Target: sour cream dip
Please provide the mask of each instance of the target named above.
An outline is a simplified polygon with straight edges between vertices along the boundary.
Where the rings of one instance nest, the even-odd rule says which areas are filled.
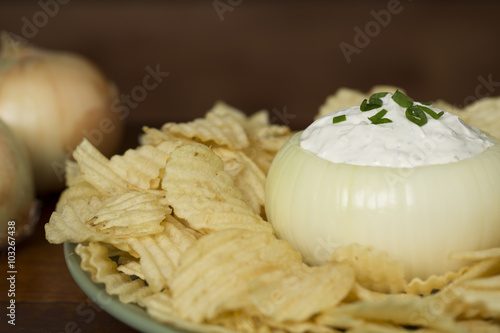
[[[361,111],[360,105],[342,109],[320,118],[313,122],[302,134],[300,140],[300,147],[330,162],[364,166],[381,166],[398,168],[451,163],[472,157],[482,152],[494,143],[476,128],[468,125],[457,116],[446,111],[437,120],[427,115],[427,123],[420,126],[409,120],[406,114],[407,108],[401,106],[392,99],[393,94],[389,93],[379,99],[383,101],[380,107],[367,111]],[[383,117],[388,119],[392,122],[373,124],[369,118],[383,110],[387,111]],[[414,101],[413,105],[425,107],[439,114],[443,110]],[[345,121],[334,123],[333,118],[345,115]]]

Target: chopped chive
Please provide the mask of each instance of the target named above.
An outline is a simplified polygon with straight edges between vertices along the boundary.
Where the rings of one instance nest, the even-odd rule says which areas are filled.
[[[427,117],[425,113],[420,107],[416,106],[411,106],[407,108],[406,113],[406,117],[411,121],[419,126],[424,126],[427,122]]]
[[[378,92],[380,93],[375,93],[371,95],[369,99],[371,104],[372,103],[373,103],[372,101],[376,99],[379,99],[386,96],[389,93],[387,92]]]
[[[416,106],[418,107],[428,114],[434,119],[439,119],[444,113],[444,111],[437,113],[431,109],[427,107],[420,105]]]
[[[395,90],[397,91],[393,94],[392,98],[396,103],[402,107],[407,108],[412,106],[413,105],[413,101],[405,95],[398,90]]]
[[[364,99],[360,106],[360,110],[363,112],[368,111],[381,107],[383,103],[382,100],[378,99],[374,99],[370,98],[370,103],[367,102],[367,99]]]
[[[430,106],[433,104],[429,102],[419,102],[419,103],[425,105]]]
[[[346,115],[342,115],[334,117],[333,116],[332,123],[337,123],[342,122],[346,120]]]
[[[387,112],[387,110],[383,109],[373,116],[368,118],[372,123],[373,124],[377,124],[390,123],[393,121],[387,118],[383,118]]]

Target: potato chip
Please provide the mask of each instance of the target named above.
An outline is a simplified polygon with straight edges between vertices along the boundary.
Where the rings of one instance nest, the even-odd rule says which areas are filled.
[[[266,174],[245,154],[240,151],[235,151],[218,147],[220,148],[213,148],[213,150],[222,160],[224,164],[224,171],[232,177],[234,181],[234,185],[240,190],[246,203],[252,208],[255,213],[260,214],[264,211]]]
[[[311,332],[318,333],[340,333],[341,331],[335,329],[330,327],[317,324],[313,322],[308,321],[298,322],[277,322],[266,320],[265,323],[271,327],[273,333],[276,329],[280,329],[284,332],[295,333],[307,333]]]
[[[180,264],[170,286],[172,291],[174,308],[187,319],[198,323],[207,320],[214,319],[223,312],[238,310],[253,306],[248,293],[254,282],[265,273],[268,278],[272,276],[279,279],[281,275],[271,275],[270,273],[283,267],[301,262],[301,257],[287,242],[276,239],[274,235],[266,232],[257,232],[240,229],[229,229],[209,234],[199,239],[197,243],[187,250],[180,260]],[[238,249],[245,249],[245,251],[238,251]]]
[[[197,332],[226,333],[235,333],[235,331],[218,325],[205,323],[207,324],[189,322],[180,318],[178,314],[174,312],[171,302],[171,296],[165,291],[157,293],[145,298],[143,301],[149,315],[154,319],[162,323],[165,323],[174,328],[187,331],[188,332]]]
[[[319,112],[314,119],[316,119],[341,109],[361,104],[366,95],[360,91],[347,88],[340,88],[332,95],[327,97],[325,103],[320,107]]]
[[[127,190],[127,183],[110,168],[109,164],[109,160],[96,149],[87,139],[83,139],[79,146],[74,150],[73,155],[78,164],[80,171],[82,177],[94,187],[104,194],[111,194],[122,193]]]
[[[340,306],[330,310],[321,315],[318,319],[319,322],[336,327],[335,325],[344,324],[343,328],[348,329],[352,327],[359,327],[362,322],[382,322],[394,325],[412,326],[435,329],[444,332],[466,332],[458,327],[453,317],[440,308],[435,310],[432,303],[426,299],[416,296],[389,295],[381,300],[364,301],[360,301]]]
[[[466,328],[468,333],[500,333],[500,325],[499,323],[495,323],[482,320],[464,320],[466,321],[462,321],[458,322],[459,325]]]
[[[489,259],[486,259],[482,261],[476,263],[464,269],[464,273],[454,281],[454,284],[459,284],[466,281],[482,277],[485,277],[500,273],[500,258],[493,258]]]
[[[222,160],[209,148],[201,144],[191,144],[180,147],[173,152],[166,168],[166,175],[162,183],[162,188],[167,191],[169,200],[176,216],[188,221],[190,227],[204,233],[215,230],[226,229],[234,227],[266,231],[272,233],[274,229],[266,222],[246,203],[242,194],[236,187],[231,177],[225,172]]]
[[[205,118],[199,118],[187,123],[167,123],[162,126],[162,130],[170,132],[177,136],[183,136],[201,142],[210,144],[211,142],[233,149],[241,149],[249,146],[248,138],[240,121],[245,118],[242,113],[222,102],[218,102],[213,107],[206,115]]]
[[[391,85],[374,85],[368,92],[365,98],[369,98],[372,94],[382,92],[386,92],[393,93],[397,90],[407,95],[408,95],[406,91],[403,88]]]
[[[155,147],[148,145],[144,145],[134,149],[129,149],[122,155],[116,155],[111,158],[109,162],[109,167],[119,176],[133,186],[143,190],[154,189],[158,189],[163,176],[161,173],[164,169],[169,154]]]
[[[110,197],[102,202],[102,206],[95,211],[95,213],[88,217],[88,224],[96,227],[99,232],[108,233],[118,238],[155,234],[163,231],[163,226],[159,224],[172,212],[169,207],[162,205],[158,198],[151,193],[134,191],[130,191],[125,193]]]
[[[67,202],[64,206],[60,206],[59,209],[52,213],[49,222],[44,226],[45,230],[46,238],[50,243],[56,244],[60,244],[64,242],[69,242],[78,243],[88,241],[100,241],[106,239],[107,235],[100,234],[94,227],[86,223],[88,217],[92,215],[101,205],[100,200],[96,197],[91,197],[87,199],[77,199]]]
[[[354,271],[347,263],[328,263],[321,266],[310,267],[304,264],[292,266],[296,269],[285,269],[283,278],[277,279],[275,283],[270,283],[264,279],[255,279],[250,292],[252,301],[263,314],[277,322],[298,322],[310,319],[313,315],[334,307],[340,303],[349,292],[354,283]]]
[[[473,251],[467,251],[455,253],[451,254],[450,259],[462,261],[477,261],[487,259],[496,258],[500,258],[500,248],[492,248],[490,249],[481,250]]]
[[[121,302],[128,303],[135,302],[141,304],[142,299],[152,294],[152,290],[140,279],[133,280],[127,275],[117,271],[117,264],[108,257],[108,251],[106,247],[96,242],[91,242],[86,245],[78,244],[74,251],[80,256],[82,269],[91,273],[92,280],[97,283],[104,283],[107,293],[111,295],[117,295]]]
[[[356,282],[353,286],[351,290],[349,295],[344,299],[344,302],[367,301],[377,300],[381,300],[389,296],[387,295],[389,294],[377,292],[366,288]]]
[[[81,200],[87,201],[94,197],[101,199],[104,197],[98,190],[86,181],[80,181],[72,186],[67,188],[62,192],[56,205],[56,211],[60,211],[66,205],[74,201]]]
[[[269,113],[266,111],[260,111],[248,118],[244,125],[244,127],[249,139],[250,145],[242,150],[249,158],[253,160],[258,167],[267,175],[270,166],[274,157],[283,144],[289,139],[292,133],[288,126],[282,125],[271,124],[269,120]]]
[[[467,114],[463,109],[456,107],[453,105],[443,100],[437,100],[432,102],[433,106],[442,110],[444,110],[458,116],[464,120],[467,116]]]
[[[458,272],[448,272],[442,275],[433,275],[429,277],[425,280],[421,280],[420,278],[415,278],[410,281],[405,287],[405,292],[411,294],[425,295],[429,295],[433,291],[442,289],[450,282],[456,279],[464,273],[468,269],[465,267]]]
[[[404,327],[391,325],[386,323],[380,323],[364,322],[358,325],[348,331],[350,333],[403,333],[407,332],[418,333],[442,333],[442,330],[426,329],[408,329]]]
[[[397,261],[393,259],[385,252],[375,250],[369,247],[364,247],[358,244],[352,244],[345,246],[341,246],[335,249],[329,261],[347,262],[354,269],[357,283],[371,290],[379,292],[386,292],[395,293],[403,291],[406,284],[403,268]]]
[[[128,275],[130,276],[134,276],[138,277],[143,280],[145,280],[144,274],[142,272],[141,266],[139,261],[135,260],[131,261],[129,261],[125,263],[118,266],[117,269],[118,271]]]
[[[140,257],[140,269],[145,279],[153,291],[158,292],[168,287],[169,283],[173,276],[178,264],[180,255],[198,240],[190,233],[185,231],[185,227],[180,224],[171,223],[171,220],[176,220],[170,216],[162,226],[166,231],[152,235],[134,238],[128,238],[127,242],[130,246]]]
[[[500,137],[500,97],[488,97],[476,100],[475,102],[465,107],[465,121],[470,125],[485,131],[498,138]]]
[[[315,119],[326,115],[341,109],[354,106],[361,104],[363,100],[368,98],[374,93],[383,92],[387,92],[394,93],[398,88],[401,92],[406,93],[403,89],[397,87],[386,85],[379,85],[373,87],[369,92],[363,93],[357,90],[346,88],[341,88],[337,90],[334,94],[328,97],[325,102],[320,108],[318,113],[315,117]]]
[[[264,322],[262,315],[257,311],[253,312],[239,310],[233,311],[226,312],[209,321],[209,323],[222,326],[229,329],[233,332],[250,333],[259,332],[263,333],[274,332],[274,330],[268,324]]]
[[[466,288],[472,289],[487,290],[500,290],[500,275],[496,275],[491,277],[479,278],[475,279],[466,281],[460,284]]]
[[[190,143],[194,141],[186,138],[178,138],[168,131],[164,131],[160,129],[148,127],[149,126],[145,126],[141,128],[143,133],[139,137],[139,141],[140,145],[150,145],[156,147],[162,143],[167,142],[177,142],[182,143],[183,139]]]
[[[485,307],[485,311],[482,312],[482,317],[485,318],[496,317],[500,316],[500,290],[483,290],[471,289],[462,287],[459,291],[459,294],[462,300],[467,303],[472,305],[479,304]]]
[[[264,110],[256,113],[247,118],[243,125],[246,132],[253,147],[272,152],[277,152],[292,134],[289,127],[285,125],[272,124],[269,119],[269,112]]]

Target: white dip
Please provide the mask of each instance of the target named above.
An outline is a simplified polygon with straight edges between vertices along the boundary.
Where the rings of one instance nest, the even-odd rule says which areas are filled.
[[[406,115],[406,108],[397,104],[390,93],[380,99],[384,102],[381,107],[368,111],[361,112],[359,105],[339,110],[316,120],[302,133],[300,145],[302,149],[312,152],[321,158],[336,163],[343,163],[364,166],[409,167],[425,165],[444,164],[458,161],[472,157],[480,153],[493,144],[486,136],[477,129],[466,124],[456,116],[446,111],[439,119],[434,119],[427,114],[427,123],[420,126],[409,120]],[[369,118],[384,109],[388,112],[383,116],[393,121],[389,123],[372,124]],[[332,124],[332,118],[345,114],[347,120]],[[437,113],[443,111],[434,107],[416,102],[412,105],[420,105],[429,108]]]

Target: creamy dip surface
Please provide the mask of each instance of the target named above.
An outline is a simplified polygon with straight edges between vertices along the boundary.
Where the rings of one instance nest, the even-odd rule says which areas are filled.
[[[465,123],[456,115],[446,112],[438,119],[434,119],[428,115],[426,124],[420,126],[409,120],[406,115],[406,108],[397,104],[390,93],[380,99],[384,102],[381,107],[368,111],[361,111],[359,105],[339,110],[316,120],[301,134],[300,145],[302,149],[309,151],[321,158],[331,162],[365,166],[408,167],[451,163],[472,157],[482,152],[494,143],[476,128],[470,126]],[[384,109],[388,111],[383,117],[390,119],[391,123],[372,124],[369,118]],[[424,106],[438,113],[443,110],[414,101],[414,105]],[[345,115],[345,120],[337,123],[332,123],[333,117]]]

